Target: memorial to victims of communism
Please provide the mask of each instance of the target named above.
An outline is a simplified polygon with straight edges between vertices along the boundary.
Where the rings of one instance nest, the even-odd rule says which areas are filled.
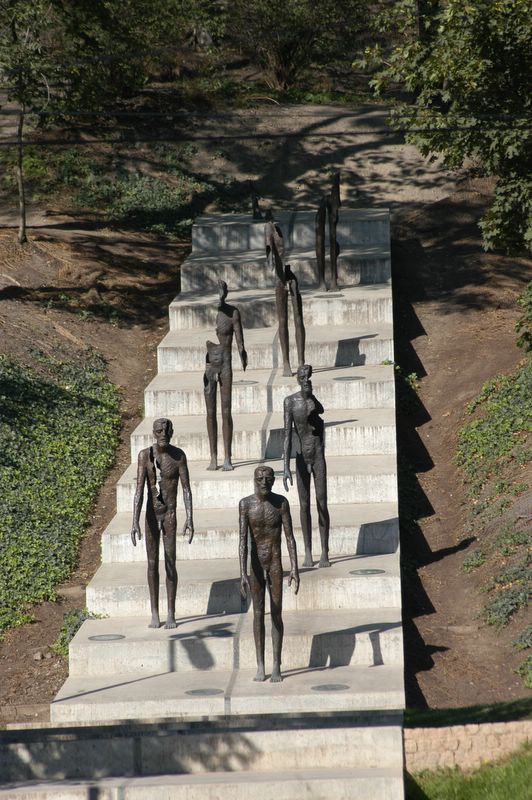
[[[192,252],[182,265],[180,291],[169,307],[170,330],[158,346],[158,373],[145,390],[145,418],[131,436],[131,464],[117,483],[117,514],[102,535],[102,564],[87,588],[87,609],[103,617],[86,621],[70,644],[69,676],[51,706],[51,725],[79,727],[92,755],[63,778],[98,779],[102,791],[113,776],[121,797],[247,798],[259,792],[262,798],[403,798],[402,710],[404,706],[389,221],[386,209],[349,209],[341,200],[340,175],[335,175],[328,193],[310,211],[261,210],[255,197],[252,212],[199,217],[192,228]]]

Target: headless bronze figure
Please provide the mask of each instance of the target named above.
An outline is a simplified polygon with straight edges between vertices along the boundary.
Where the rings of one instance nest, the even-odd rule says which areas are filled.
[[[175,607],[177,586],[176,555],[176,502],[179,480],[181,480],[186,516],[182,535],[189,535],[189,544],[193,537],[192,498],[186,456],[182,450],[169,444],[174,430],[170,420],[161,417],[153,423],[154,444],[140,451],[139,455],[131,537],[134,547],[141,538],[140,519],[145,483],[148,485],[145,522],[145,533],[148,564],[147,572],[151,611],[150,628],[160,627],[159,608],[159,547],[161,534],[164,548],[168,612],[165,628],[176,628]]]
[[[226,471],[233,470],[231,459],[232,451],[233,422],[231,409],[232,403],[232,343],[234,334],[237,343],[243,370],[247,368],[247,355],[244,345],[243,332],[239,310],[226,302],[228,291],[227,283],[218,280],[219,296],[218,311],[216,321],[216,332],[219,342],[215,343],[207,341],[207,351],[204,378],[204,393],[207,416],[207,426],[211,458],[208,470],[217,470],[217,439],[218,431],[216,411],[217,399],[217,386],[220,385],[222,421],[222,430],[224,445],[224,463],[222,469]]]
[[[284,444],[283,448],[284,468],[283,484],[286,491],[293,482],[290,466],[292,435],[292,426],[296,433],[296,476],[300,507],[300,515],[305,551],[304,567],[313,567],[312,550],[312,535],[310,501],[310,482],[313,475],[316,498],[321,544],[321,555],[318,567],[330,567],[329,554],[329,538],[330,520],[327,502],[327,474],[324,450],[324,423],[320,416],[324,411],[323,407],[313,394],[311,381],[312,369],[311,365],[303,365],[297,369],[297,378],[301,391],[284,398]]]
[[[265,224],[265,244],[267,261],[274,268],[276,275],[276,307],[279,324],[279,337],[283,363],[283,376],[292,376],[289,357],[288,304],[288,294],[291,297],[299,365],[303,364],[305,359],[305,330],[303,321],[302,302],[297,279],[290,266],[283,263],[284,245],[282,233],[278,225],[270,221]]]
[[[266,677],[264,660],[265,650],[265,595],[267,586],[269,590],[272,630],[273,667],[270,680],[274,682],[282,682],[281,665],[281,654],[284,629],[282,615],[283,572],[281,558],[281,529],[284,529],[291,566],[288,585],[294,584],[294,590],[297,595],[300,583],[295,539],[293,533],[289,504],[286,498],[271,491],[275,479],[272,467],[260,465],[256,468],[254,474],[255,493],[240,500],[239,515],[240,533],[239,548],[241,581],[240,590],[244,599],[250,591],[252,597],[254,620],[253,626],[257,664],[256,681],[264,681]],[[249,579],[247,571],[248,551],[248,533],[250,534],[251,551]]]
[[[330,194],[323,197],[316,213],[315,220],[316,252],[319,286],[322,290],[327,288],[325,280],[325,230],[326,216],[328,216],[329,226],[329,243],[331,274],[331,282],[330,289],[334,291],[338,289],[337,276],[337,261],[340,249],[337,238],[338,211],[341,206],[340,193],[340,172],[334,173]]]

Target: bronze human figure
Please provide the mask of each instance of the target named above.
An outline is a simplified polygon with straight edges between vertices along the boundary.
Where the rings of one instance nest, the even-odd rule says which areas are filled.
[[[283,376],[292,376],[289,355],[288,308],[288,294],[291,297],[298,357],[299,364],[303,364],[305,359],[305,332],[302,308],[302,301],[297,278],[288,264],[283,264],[284,245],[282,233],[278,225],[272,222],[267,222],[265,226],[265,236],[266,254],[268,263],[272,265],[276,274],[276,307],[279,324],[279,338],[283,362]]]
[[[281,558],[281,530],[284,529],[290,561],[289,587],[293,582],[296,595],[300,584],[297,560],[296,544],[293,532],[289,504],[286,498],[271,491],[275,479],[272,467],[260,465],[256,468],[254,474],[255,493],[239,500],[239,518],[240,530],[239,549],[241,582],[240,589],[243,599],[251,592],[254,618],[253,626],[257,665],[256,681],[264,681],[266,677],[264,660],[265,650],[265,600],[266,586],[269,590],[272,630],[273,667],[270,682],[279,682],[283,680],[281,672],[281,654],[284,628],[282,618],[283,572]],[[251,545],[249,579],[247,574],[248,553],[248,533]]]
[[[340,248],[337,239],[337,234],[338,212],[341,205],[340,194],[340,173],[336,172],[333,177],[331,192],[328,198],[328,203],[327,207],[329,220],[330,260],[331,268],[331,284],[330,288],[334,291],[338,288],[337,279],[337,259],[340,252]]]
[[[181,449],[170,444],[174,427],[169,419],[162,418],[154,421],[153,426],[154,444],[140,451],[139,455],[131,537],[134,546],[141,538],[140,519],[145,483],[148,487],[145,522],[145,534],[148,563],[147,573],[151,608],[151,621],[148,627],[155,628],[160,627],[159,608],[159,545],[162,534],[165,562],[167,601],[168,609],[165,629],[176,628],[175,607],[177,586],[176,555],[176,502],[179,480],[181,480],[186,516],[182,535],[188,535],[190,544],[194,534],[192,510],[192,498],[186,456]]]
[[[303,365],[297,369],[297,378],[301,391],[284,398],[284,444],[283,448],[284,468],[283,482],[286,492],[293,481],[290,466],[292,435],[292,427],[296,434],[296,476],[300,507],[300,515],[305,551],[304,567],[313,567],[312,550],[312,535],[310,501],[310,482],[313,475],[316,498],[321,544],[321,555],[318,567],[330,567],[329,555],[329,538],[330,520],[327,502],[327,474],[324,450],[324,423],[320,416],[324,411],[323,407],[313,394],[311,381],[312,369],[311,365]]]
[[[315,218],[316,255],[319,285],[320,290],[326,290],[325,273],[325,233],[327,210],[327,198],[325,195],[321,200]]]
[[[217,386],[220,385],[222,421],[222,430],[224,445],[224,461],[222,469],[226,471],[234,470],[231,459],[232,453],[233,421],[231,408],[232,404],[232,349],[233,335],[235,336],[243,370],[247,368],[247,355],[244,345],[243,332],[239,310],[226,302],[229,287],[221,279],[218,283],[219,294],[218,311],[216,319],[216,331],[218,343],[207,341],[207,350],[205,370],[203,380],[207,419],[207,427],[210,450],[210,463],[207,470],[217,470],[217,439],[218,431],[216,411],[217,399]]]

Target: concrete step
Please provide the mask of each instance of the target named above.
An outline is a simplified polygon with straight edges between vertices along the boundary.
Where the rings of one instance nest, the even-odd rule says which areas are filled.
[[[283,682],[273,684],[269,681],[258,683],[254,681],[255,670],[170,672],[159,674],[131,673],[100,676],[69,677],[51,705],[51,723],[61,722],[110,721],[136,719],[140,716],[180,719],[249,714],[250,708],[256,714],[385,710],[403,709],[404,701],[402,666],[381,665],[373,667],[347,666],[285,671]]]
[[[375,409],[344,409],[328,410],[324,413],[326,453],[330,456],[341,456],[377,454],[394,454],[396,449],[395,410],[391,408]],[[234,416],[232,449],[235,460],[282,458],[283,453],[284,431],[282,404],[276,412],[239,414]],[[204,414],[169,416],[173,423],[175,440],[185,452],[189,460],[210,460],[210,451]],[[141,449],[148,447],[153,443],[153,417],[145,417],[131,435],[131,460],[135,462]],[[222,419],[218,416],[218,451],[223,452]],[[296,437],[293,433],[293,450],[295,453]]]
[[[394,378],[393,365],[365,365],[352,367],[325,368],[313,370],[312,381],[315,394],[326,409],[394,408]],[[145,412],[147,416],[155,417],[177,415],[204,414],[205,407],[202,374],[197,372],[165,372],[157,375],[145,389]],[[233,415],[254,411],[258,413],[282,409],[284,398],[298,389],[295,377],[284,377],[281,370],[250,370],[243,373],[239,370],[237,378],[233,381],[232,402]]]
[[[264,253],[264,220],[254,220],[248,214],[225,214],[223,215],[204,215],[195,219],[192,231],[192,244],[193,252],[202,252],[222,253],[228,250],[240,250],[261,249]],[[390,238],[389,211],[385,209],[356,209],[340,208],[337,229],[337,239],[340,247],[369,244],[378,244],[389,245]],[[315,249],[315,210],[275,212],[275,221],[282,230],[285,248]],[[325,233],[328,239],[328,227]]]
[[[272,289],[275,285],[275,274],[266,262],[264,247],[257,249],[246,249],[242,251],[224,251],[216,253],[194,252],[181,264],[181,292],[216,291],[219,279],[224,280],[232,290],[243,289]],[[391,278],[391,263],[388,245],[343,246],[337,260],[337,281],[340,288],[355,286],[362,284],[381,284],[389,282]],[[318,288],[318,279],[315,249],[288,248],[285,252],[284,262],[291,265],[292,272],[296,275],[300,288]],[[328,262],[326,268],[326,280],[329,281],[330,269]]]
[[[87,620],[71,642],[69,652],[69,675],[74,676],[113,675],[117,673],[151,673],[240,669],[252,669],[256,666],[253,633],[253,614],[249,612],[181,621],[176,630],[148,629],[146,621],[128,617]],[[349,665],[370,666],[402,663],[403,651],[400,610],[396,608],[365,609],[359,610],[286,611],[284,615],[283,666],[284,670]],[[266,643],[266,660],[272,662],[271,641],[268,635]]]
[[[327,458],[327,476],[328,500],[331,504],[354,503],[395,502],[397,497],[396,458],[392,455],[362,455],[346,457],[333,456]],[[236,515],[240,499],[253,493],[253,473],[260,460],[234,462],[235,469],[231,472],[207,470],[208,462],[189,462],[189,469],[194,508],[218,508],[222,505],[234,509]],[[128,511],[132,509],[136,483],[136,464],[131,464],[117,483],[117,511]],[[277,477],[274,489],[277,494],[285,494],[282,481],[283,465],[281,460],[270,460],[264,463],[273,468]],[[292,509],[298,506],[298,496],[295,484],[294,459],[291,460],[294,485],[287,495]]]
[[[355,325],[307,328],[305,361],[315,368],[348,366],[375,365],[394,360],[392,325],[388,323],[377,323],[369,327]],[[214,332],[198,331],[170,331],[159,344],[157,352],[158,372],[205,371],[206,339],[215,340]],[[269,369],[282,366],[282,358],[279,344],[277,327],[249,329],[245,332],[245,342],[250,370]],[[237,352],[234,347],[233,370],[235,380],[247,378],[247,374],[241,370]],[[292,369],[295,373],[298,362],[294,336],[290,340],[290,357]]]
[[[304,611],[336,609],[358,609],[400,606],[400,584],[398,554],[381,554],[368,556],[349,556],[333,557],[331,568],[305,568],[300,566],[301,584],[298,595],[286,587],[283,593],[283,608],[287,611],[295,610]],[[176,612],[180,618],[192,616],[234,614],[247,609],[248,603],[241,600],[240,591],[239,563],[237,557],[232,559],[190,560],[178,567],[179,582],[177,591]],[[117,617],[133,616],[144,617],[143,621],[149,622],[149,598],[145,564],[139,562],[102,564],[88,585],[86,592],[87,608],[92,612]],[[163,571],[160,584],[160,614],[166,614],[166,592]],[[285,572],[289,566],[285,559]]]
[[[400,800],[404,798],[402,768],[350,769],[340,767],[329,770],[310,768],[299,770],[291,768],[270,773],[248,771],[243,773],[203,773],[199,775],[161,775],[153,777],[112,778],[83,781],[61,781],[57,783],[37,783],[18,787],[14,785],[0,791],[0,795],[13,800],[85,800],[93,797],[99,800],[195,800],[218,800],[229,797],[239,800],[248,800],[260,793],[261,800],[327,800]]]
[[[391,287],[387,284],[380,285],[358,286],[345,288],[338,292],[323,293],[318,290],[302,290],[304,322],[306,326],[345,325],[351,324],[358,325],[392,321],[392,298]],[[215,329],[219,293],[211,294],[187,292],[180,294],[170,305],[169,310],[170,330]],[[273,283],[266,289],[251,289],[231,292],[227,301],[239,309],[244,329],[251,328],[274,326],[278,324]]]
[[[373,554],[396,552],[399,544],[398,512],[396,503],[347,503],[328,506],[331,518],[330,551],[332,555]],[[195,509],[194,514],[195,533],[192,547],[188,545],[188,540],[179,535],[176,539],[178,561],[194,559],[234,558],[238,553],[238,516],[234,508],[215,508],[211,509]],[[133,547],[130,536],[132,516],[131,511],[117,513],[104,532],[102,538],[102,562],[147,561],[144,544]],[[298,542],[302,541],[298,512],[295,508],[293,516],[294,532]],[[181,508],[178,518],[178,530],[184,522],[184,512]],[[141,529],[144,530],[144,513],[141,517]],[[284,544],[283,551],[286,555]]]

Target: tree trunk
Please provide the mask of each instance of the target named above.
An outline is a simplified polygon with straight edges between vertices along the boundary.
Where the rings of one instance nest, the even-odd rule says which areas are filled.
[[[22,105],[19,115],[17,134],[17,153],[16,172],[19,201],[19,219],[18,240],[21,245],[27,242],[26,229],[26,209],[25,192],[23,168],[23,132],[25,116],[25,107]]]

